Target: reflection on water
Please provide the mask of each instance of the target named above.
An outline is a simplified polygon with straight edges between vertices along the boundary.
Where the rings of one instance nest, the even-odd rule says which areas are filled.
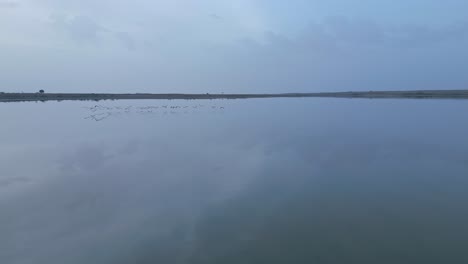
[[[98,105],[86,102],[0,104],[0,117],[4,124],[0,130],[0,263],[330,263],[468,263],[465,251],[468,245],[468,176],[468,123],[464,121],[468,106],[460,101],[274,99],[238,101],[164,101],[150,105],[146,102],[131,102],[124,106],[116,102],[105,102]]]
[[[221,111],[226,108],[223,106],[219,106],[215,104],[209,105],[200,104],[184,105],[167,105],[153,106],[112,106],[96,105],[89,107],[84,107],[92,113],[84,119],[88,119],[96,121],[101,121],[106,119],[112,117],[120,116],[124,114],[130,114],[134,113],[141,114],[162,114],[166,115],[169,114],[173,115],[178,114],[192,114],[196,112],[209,110],[214,111]]]

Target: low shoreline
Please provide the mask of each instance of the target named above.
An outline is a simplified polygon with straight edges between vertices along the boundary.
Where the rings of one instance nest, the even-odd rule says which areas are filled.
[[[94,101],[107,100],[174,100],[178,99],[187,100],[238,99],[267,98],[355,98],[380,99],[402,99],[406,98],[411,99],[468,99],[468,90],[420,90],[416,91],[374,91],[352,92],[336,92],[314,93],[291,93],[269,94],[176,94],[118,94],[96,93],[4,93],[0,93],[0,102],[42,101],[57,101],[90,100]]]

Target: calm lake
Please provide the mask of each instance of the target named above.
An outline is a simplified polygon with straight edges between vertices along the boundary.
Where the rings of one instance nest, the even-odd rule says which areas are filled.
[[[389,263],[468,263],[468,100],[418,100],[314,99],[299,99],[105,101],[95,102],[0,103],[0,263],[6,264],[201,263]]]

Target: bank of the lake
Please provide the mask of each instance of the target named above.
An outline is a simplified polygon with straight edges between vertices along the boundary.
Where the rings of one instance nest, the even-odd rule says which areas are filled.
[[[0,102],[26,101],[41,101],[84,100],[129,100],[152,99],[160,99],[164,100],[179,99],[191,100],[204,99],[238,99],[261,98],[290,98],[313,97],[350,98],[403,98],[426,99],[468,99],[468,90],[417,90],[413,91],[375,91],[353,92],[331,92],[309,93],[287,93],[265,94],[213,94],[209,93],[203,94],[191,94],[177,93],[151,94],[147,93],[127,94],[97,93],[0,93]]]

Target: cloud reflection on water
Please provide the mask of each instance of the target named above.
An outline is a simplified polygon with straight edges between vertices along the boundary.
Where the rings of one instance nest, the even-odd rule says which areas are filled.
[[[1,130],[0,205],[0,259],[2,263],[238,263],[249,261],[257,263],[311,262],[382,263],[388,262],[410,263],[415,262],[436,263],[442,259],[454,262],[465,260],[461,246],[466,244],[468,212],[464,204],[466,200],[468,143],[459,137],[468,133],[468,125],[459,121],[466,107],[462,102],[367,101],[333,100],[254,100],[230,102],[222,105],[230,110],[221,115],[213,114],[209,108],[194,115],[142,115],[137,112],[149,107],[141,102],[131,104],[135,110],[122,118],[110,118],[103,122],[90,122],[82,115],[111,111],[125,112],[126,108],[109,101],[98,108],[85,103],[10,104],[1,106],[0,116],[6,120],[10,130]]]

